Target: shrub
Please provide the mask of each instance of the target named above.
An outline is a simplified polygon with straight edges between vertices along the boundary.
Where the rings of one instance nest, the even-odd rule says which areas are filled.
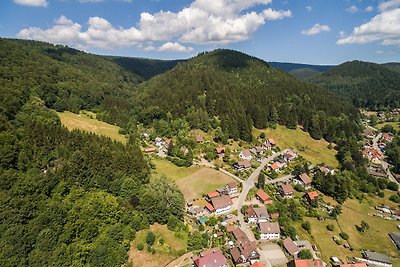
[[[349,239],[349,235],[347,233],[343,232],[342,231],[339,235],[343,238],[341,239],[348,240]]]
[[[146,239],[146,243],[151,246],[154,244],[156,238],[153,232],[149,231],[147,234]]]
[[[335,227],[334,226],[333,224],[329,224],[326,226],[329,231],[333,231]]]
[[[307,231],[310,232],[311,228],[311,225],[309,221],[306,221],[302,223],[302,228]]]
[[[301,250],[298,255],[299,258],[302,259],[312,259],[312,255],[310,251],[311,250],[306,249],[305,250]]]
[[[140,251],[142,251],[144,248],[144,244],[140,242],[140,243],[137,244],[136,248]]]

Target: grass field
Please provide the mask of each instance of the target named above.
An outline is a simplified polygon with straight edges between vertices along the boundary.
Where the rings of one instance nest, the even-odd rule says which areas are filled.
[[[233,179],[226,175],[216,170],[208,168],[209,167],[192,166],[188,168],[182,167],[178,167],[166,160],[157,159],[152,161],[156,167],[155,171],[153,175],[161,175],[163,174],[172,179],[175,180],[178,186],[184,195],[186,201],[191,201],[194,199],[200,198],[203,194],[206,194],[224,185],[229,182],[233,182]]]
[[[132,242],[131,247],[128,253],[129,257],[129,261],[131,262],[133,267],[155,267],[164,266],[179,256],[179,254],[186,250],[187,244],[187,234],[181,232],[182,236],[178,236],[173,232],[167,229],[167,225],[161,225],[155,224],[150,227],[150,229],[156,236],[156,241],[153,246],[155,253],[147,252],[146,236],[149,230],[144,230],[137,233],[134,241]],[[136,248],[137,244],[141,242],[146,246],[141,252]],[[161,245],[159,241],[162,237],[165,243]]]
[[[395,130],[398,131],[400,130],[400,122],[386,122],[378,124],[376,126],[377,129],[381,129],[382,128],[387,124],[392,125]]]
[[[119,131],[120,127],[116,126],[94,119],[95,117],[94,113],[82,112],[79,115],[74,113],[68,112],[57,112],[60,118],[62,123],[68,130],[72,130],[77,129],[87,132],[94,133],[98,135],[109,137],[114,140],[121,142],[125,144],[127,140],[125,136],[120,134]]]
[[[384,199],[367,197],[361,202],[355,199],[348,199],[342,206],[342,213],[339,217],[337,222],[332,220],[319,221],[313,217],[304,219],[311,222],[311,235],[302,229],[299,223],[296,227],[301,237],[308,239],[313,243],[317,244],[319,250],[322,254],[324,260],[329,261],[330,256],[336,256],[343,260],[348,256],[355,256],[360,257],[362,249],[370,250],[386,254],[392,257],[393,261],[393,266],[400,266],[400,255],[388,235],[390,232],[399,232],[397,229],[398,221],[393,221],[385,220],[381,218],[368,215],[370,213],[377,213],[373,206],[384,204],[396,208],[397,205],[387,199],[393,193],[389,191],[385,191],[386,195]],[[342,230],[349,235],[349,244],[356,250],[352,251],[336,244],[332,238],[335,234],[337,237]],[[359,233],[355,226],[360,225],[362,220],[366,221],[370,227],[365,233]],[[333,224],[335,228],[334,231],[328,231],[326,227],[329,224]]]
[[[265,133],[267,138],[273,138],[281,149],[292,148],[296,149],[300,154],[303,157],[314,164],[318,164],[322,162],[333,167],[337,167],[338,163],[335,157],[336,153],[335,149],[328,149],[329,143],[324,140],[316,140],[310,137],[310,135],[298,128],[295,130],[286,128],[286,127],[278,125],[275,129],[268,129],[262,130]],[[257,138],[261,132],[261,130],[255,130],[254,133],[256,134]]]

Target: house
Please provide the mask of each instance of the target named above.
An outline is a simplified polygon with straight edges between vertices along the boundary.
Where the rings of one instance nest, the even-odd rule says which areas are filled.
[[[205,211],[204,207],[193,207],[187,210],[187,212],[188,214],[193,216],[195,217],[204,216],[206,211]]]
[[[157,150],[153,147],[147,147],[149,148],[145,148],[144,151],[146,153],[153,153]]]
[[[370,128],[366,128],[365,130],[364,128],[363,135],[365,137],[370,138],[372,139],[376,137],[376,133]]]
[[[211,203],[207,203],[205,206],[205,209],[209,211],[209,213],[214,213],[215,211],[215,209]]]
[[[229,195],[238,193],[238,187],[237,183],[233,182],[229,183],[225,186],[226,191]]]
[[[219,248],[214,248],[209,250],[208,250],[200,254],[200,257],[196,258],[193,258],[193,259],[195,266],[200,267],[227,267],[228,265],[227,259],[225,257],[222,252]]]
[[[240,171],[247,170],[251,168],[251,164],[250,161],[246,160],[241,160],[243,161],[239,161],[235,163],[233,164],[235,165],[233,165],[236,171]]]
[[[266,145],[270,145],[272,148],[276,146],[276,144],[277,144],[275,140],[271,138],[269,138],[265,140],[264,144]]]
[[[297,245],[297,244],[293,242],[293,240],[289,237],[288,237],[283,241],[283,245],[289,254],[294,257],[297,258],[298,253],[300,252],[300,249]]]
[[[278,219],[280,217],[279,213],[273,213],[271,214],[270,215],[270,219],[273,220]]]
[[[271,171],[278,172],[284,167],[284,164],[283,164],[279,162],[275,162],[269,166],[269,168]]]
[[[259,189],[256,194],[256,197],[262,204],[267,205],[272,204],[272,199],[270,197],[264,190],[260,189]]]
[[[287,198],[292,198],[294,191],[294,190],[291,184],[283,184],[282,186],[281,184],[281,188],[280,192],[282,196],[282,197]]]
[[[158,137],[157,136],[154,140],[156,146],[161,147],[163,146],[165,142],[164,141],[162,138]]]
[[[166,139],[164,143],[165,143],[165,147],[168,148],[169,148],[169,147],[171,143],[171,139]]]
[[[386,172],[381,165],[379,167],[369,166],[368,166],[367,170],[368,174],[377,178],[387,178],[387,174]]]
[[[255,146],[254,148],[255,154],[259,155],[263,155],[265,151],[265,148],[262,146]]]
[[[382,161],[383,157],[382,153],[378,150],[371,147],[366,147],[362,152],[363,157],[367,159],[369,161],[377,164],[381,164],[381,159]]]
[[[310,202],[317,199],[318,195],[319,194],[315,191],[311,191],[313,192],[307,192],[305,195],[306,200],[309,202]]]
[[[255,241],[250,241],[246,234],[240,229],[236,228],[232,233],[235,239],[236,243],[236,247],[231,249],[230,252],[232,256],[232,258],[235,264],[240,264],[248,262],[253,263],[259,260],[260,256],[258,252],[257,251],[257,245]]]
[[[207,199],[210,201],[212,199],[220,196],[220,193],[216,191],[214,191],[212,192],[207,194]]]
[[[378,265],[390,267],[392,266],[392,261],[387,255],[379,253],[367,251],[364,251],[362,254],[364,258],[365,261],[370,265]]]
[[[203,143],[204,141],[204,137],[202,136],[196,136],[195,139],[197,143]]]
[[[211,199],[211,203],[215,210],[215,213],[218,215],[228,212],[231,210],[233,204],[231,199],[230,196],[226,195],[220,197]]]
[[[389,235],[391,239],[397,248],[399,251],[400,249],[400,234],[398,233],[390,233]]]
[[[189,149],[184,146],[183,145],[180,149],[180,152],[186,155],[187,154],[189,153]]]
[[[221,154],[225,153],[225,147],[220,146],[216,148],[215,149],[216,154],[220,155]]]
[[[386,142],[392,142],[394,138],[394,135],[391,133],[383,133],[381,139],[381,141]]]
[[[334,169],[332,167],[328,166],[320,166],[319,169],[319,171],[323,173],[325,175],[329,175],[327,174],[333,175],[334,173]]]
[[[304,260],[296,259],[292,261],[288,264],[288,267],[324,267],[322,260],[318,259],[312,259]]]
[[[311,185],[312,181],[308,174],[307,173],[303,173],[299,175],[296,180],[300,184],[306,189],[308,189]]]
[[[253,263],[250,267],[266,267],[266,265],[257,261],[258,262]]]
[[[245,149],[240,152],[239,156],[241,159],[250,161],[252,158],[252,157],[251,153],[249,149]]]
[[[280,228],[279,223],[275,222],[262,222],[258,224],[258,226],[260,233],[260,239],[263,240],[276,240],[280,238]]]
[[[289,151],[283,155],[284,160],[287,162],[291,162],[295,160],[297,156],[297,153],[294,151],[291,150]]]
[[[267,222],[269,218],[268,213],[265,207],[266,206],[259,207],[255,207],[252,205],[250,205],[246,210],[245,212],[245,216],[247,219],[249,223],[253,223],[256,224],[262,222]]]

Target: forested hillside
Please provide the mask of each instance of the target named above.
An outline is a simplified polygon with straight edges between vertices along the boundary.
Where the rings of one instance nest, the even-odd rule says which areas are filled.
[[[334,67],[335,66],[325,65],[315,65],[305,64],[291,63],[273,62],[269,62],[269,63],[272,67],[280,69],[298,78],[303,80],[307,80],[312,78]]]
[[[216,51],[201,54],[185,63],[178,64],[175,68],[144,83],[139,85],[134,101],[136,101],[135,108],[139,121],[148,125],[155,121],[163,120],[168,121],[172,117],[184,117],[195,128],[200,128],[206,131],[212,126],[220,125],[224,134],[228,137],[250,140],[252,127],[263,128],[274,125],[278,123],[294,129],[298,123],[315,138],[319,139],[324,136],[329,142],[339,135],[351,135],[359,130],[354,122],[357,118],[358,113],[351,104],[320,88],[311,84],[300,81],[282,71],[270,67],[267,63],[239,52],[227,50],[214,50]]]
[[[390,69],[396,67],[396,65],[389,65],[389,67],[382,65],[372,63],[357,61],[353,61],[344,63],[312,79],[311,81],[352,101],[355,106],[375,110],[398,107],[400,106],[400,74]]]
[[[121,117],[118,113],[128,114],[128,99],[131,95],[132,83],[138,81],[135,77],[107,60],[63,47],[55,47],[48,44],[25,41],[0,40],[0,211],[0,266],[120,266],[127,261],[127,252],[136,232],[155,222],[165,224],[170,217],[182,218],[184,203],[183,197],[176,185],[167,179],[150,179],[150,169],[134,139],[130,139],[126,145],[101,137],[76,131],[70,132],[62,126],[56,113],[47,107],[76,111],[80,109],[95,109],[115,121],[125,122],[127,117]],[[60,49],[61,57],[55,56]]]

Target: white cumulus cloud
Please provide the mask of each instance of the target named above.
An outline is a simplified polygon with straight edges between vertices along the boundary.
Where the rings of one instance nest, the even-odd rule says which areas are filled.
[[[337,44],[341,45],[348,44],[364,44],[374,42],[380,42],[385,45],[400,45],[400,8],[389,9],[388,5],[381,10],[385,10],[374,17],[368,22],[357,27],[355,27],[351,35],[347,36],[344,36],[337,41]],[[381,4],[380,9],[383,4],[395,1],[390,1]]]
[[[81,25],[62,16],[48,29],[33,27],[23,29],[16,35],[20,38],[34,39],[71,45],[83,48],[102,48],[111,49],[120,47],[135,46],[161,51],[166,51],[172,47],[177,50],[190,52],[190,48],[182,49],[178,44],[223,44],[242,41],[248,39],[261,26],[270,20],[276,20],[291,17],[291,10],[274,10],[270,8],[257,12],[252,9],[256,6],[264,6],[270,4],[273,0],[194,0],[190,5],[177,12],[161,11],[154,13],[142,12],[136,26],[128,28],[116,27],[102,17],[91,17],[86,25]],[[146,46],[145,42],[158,42],[162,44],[157,50],[156,45]],[[97,0],[80,0],[85,1],[99,1]]]
[[[48,3],[48,1],[46,0],[14,0],[14,3],[21,5],[37,7],[47,7]]]
[[[372,6],[367,6],[365,9],[366,12],[372,12],[374,9],[374,7]]]
[[[400,7],[400,0],[388,0],[390,1],[385,1],[380,3],[378,7],[380,11],[383,11],[392,9]]]
[[[317,23],[309,29],[305,30],[304,29],[301,33],[304,35],[313,35],[318,34],[322,32],[328,32],[330,31],[330,27],[327,25],[322,25],[318,23]]]
[[[360,10],[354,5],[353,5],[346,9],[347,12],[354,13],[356,13]]]
[[[162,45],[162,46],[158,48],[158,51],[165,52],[163,51],[172,52],[192,52],[193,50],[193,48],[192,47],[188,47],[184,46],[181,44],[177,42],[168,42]]]
[[[306,10],[309,12],[313,11],[312,10],[312,7],[310,6],[306,6]]]

